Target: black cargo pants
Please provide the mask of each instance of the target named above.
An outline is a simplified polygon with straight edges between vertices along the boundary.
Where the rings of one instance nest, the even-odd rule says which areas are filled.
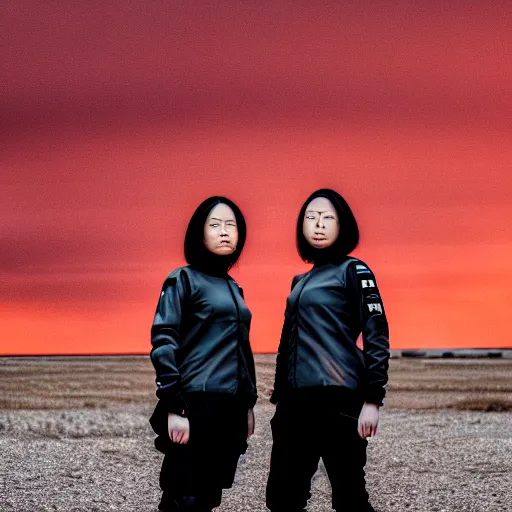
[[[233,396],[207,393],[190,393],[186,398],[188,409],[187,416],[190,423],[190,438],[186,445],[177,444],[170,441],[167,431],[167,412],[162,410],[154,413],[150,422],[158,435],[155,441],[156,448],[165,454],[160,474],[160,486],[162,493],[159,509],[168,512],[188,511],[192,512],[209,512],[221,503],[222,489],[232,487],[239,457],[247,448],[247,408]]]
[[[311,404],[298,401],[280,401],[271,422],[273,441],[270,468],[266,492],[266,505],[273,512],[296,512],[304,510],[310,497],[311,480],[317,468],[321,456],[332,488],[332,506],[338,512],[370,512],[374,510],[368,502],[368,494],[365,487],[365,471],[367,441],[360,438],[357,431],[357,418],[340,414],[339,409],[319,403],[317,408],[312,409]]]

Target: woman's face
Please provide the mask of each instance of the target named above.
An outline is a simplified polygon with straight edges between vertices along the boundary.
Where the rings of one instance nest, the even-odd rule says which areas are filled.
[[[339,221],[337,213],[331,202],[327,198],[319,197],[312,200],[307,206],[303,222],[303,234],[310,245],[318,249],[324,249],[331,246],[336,240],[339,234]]]
[[[238,241],[238,230],[235,215],[232,209],[224,203],[220,203],[212,209],[204,225],[204,244],[209,251],[217,255],[231,255],[236,249]]]

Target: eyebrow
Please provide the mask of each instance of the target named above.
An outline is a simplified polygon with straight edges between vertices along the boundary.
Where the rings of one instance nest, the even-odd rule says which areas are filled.
[[[333,210],[323,210],[319,211],[311,210],[307,210],[305,213],[323,213],[335,213],[335,211]]]
[[[217,218],[212,217],[211,216],[210,221],[214,220],[218,220],[217,221],[221,222],[224,220]],[[226,222],[236,222],[236,220],[231,218],[229,219],[227,219]]]

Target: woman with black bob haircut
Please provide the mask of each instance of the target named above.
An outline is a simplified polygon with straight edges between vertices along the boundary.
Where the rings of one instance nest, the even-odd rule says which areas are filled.
[[[307,263],[319,264],[322,261],[330,261],[334,262],[346,259],[347,255],[354,251],[359,242],[359,231],[357,223],[352,211],[343,197],[338,193],[329,189],[320,189],[312,194],[304,204],[299,213],[296,229],[296,237],[297,249],[302,259]],[[325,248],[313,246],[305,237],[303,227],[306,210],[310,202],[317,197],[324,198],[330,201],[336,212],[338,217],[338,222],[342,236],[337,236],[332,245]]]
[[[185,235],[184,250],[185,259],[190,266],[200,269],[207,269],[211,272],[222,274],[227,273],[238,260],[245,244],[246,238],[246,225],[245,220],[241,211],[236,204],[227,198],[219,196],[215,196],[207,199],[196,209],[190,221]],[[211,251],[204,243],[204,234],[205,224],[211,211],[220,204],[226,205],[233,213],[238,235],[238,240],[233,253],[219,254]]]
[[[246,224],[240,209],[226,197],[215,196],[205,200],[194,212],[185,235],[185,258],[189,264],[174,270],[165,280],[158,303],[151,332],[152,349],[150,356],[156,372],[156,394],[159,400],[150,422],[156,434],[155,447],[165,454],[160,475],[160,486],[163,492],[158,510],[169,512],[182,511],[208,512],[221,503],[222,489],[231,487],[239,458],[247,449],[247,440],[254,431],[253,407],[257,399],[254,361],[249,341],[251,314],[245,304],[242,290],[228,273],[241,254],[246,239]]]
[[[353,512],[373,512],[365,486],[366,438],[376,434],[379,418],[379,410],[385,394],[389,354],[388,324],[374,274],[364,262],[349,255],[359,243],[359,230],[353,213],[341,195],[331,189],[322,189],[313,193],[301,208],[297,224],[297,249],[303,260],[314,265],[311,271],[293,277],[277,358],[274,388],[270,401],[278,406],[271,421],[273,440],[270,469],[266,493],[267,507],[273,512],[295,512],[304,510],[310,497],[311,480],[322,457],[332,488],[332,506],[336,511]],[[362,333],[362,348],[356,342]]]

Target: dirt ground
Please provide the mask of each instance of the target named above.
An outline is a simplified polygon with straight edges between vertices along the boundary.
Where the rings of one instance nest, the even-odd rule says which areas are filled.
[[[147,422],[155,403],[153,370],[148,357],[100,357],[48,358],[0,358],[0,511],[155,511],[159,499],[158,474],[162,455],[153,448],[153,434]],[[370,440],[368,452],[367,481],[372,503],[378,512],[404,511],[439,512],[465,511],[492,512],[512,511],[512,359],[418,359],[398,358],[391,360],[389,387],[378,436]],[[255,409],[257,425],[247,453],[240,462],[233,488],[226,491],[219,512],[265,511],[264,494],[271,444],[269,421],[275,408],[267,400],[272,385],[275,355],[260,355],[256,358],[260,398]],[[314,479],[309,512],[330,511],[330,487],[321,463]]]

